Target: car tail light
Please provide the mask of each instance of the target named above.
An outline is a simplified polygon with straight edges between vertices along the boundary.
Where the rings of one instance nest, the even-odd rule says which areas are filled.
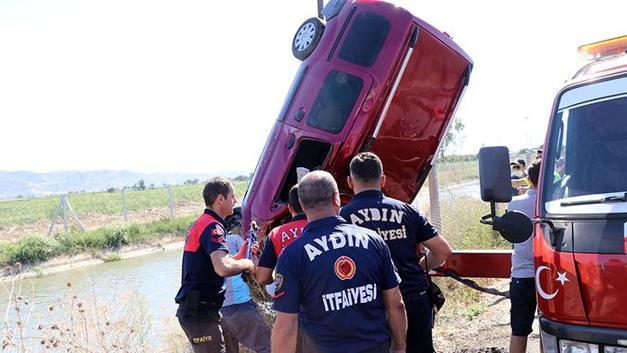
[[[578,48],[579,53],[583,55],[586,59],[591,60],[596,60],[605,57],[617,55],[622,53],[627,50],[627,36],[623,36],[609,39],[589,44],[583,45]]]

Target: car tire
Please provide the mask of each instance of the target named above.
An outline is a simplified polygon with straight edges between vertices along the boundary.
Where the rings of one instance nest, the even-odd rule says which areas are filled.
[[[298,28],[292,42],[292,52],[295,57],[301,61],[307,58],[313,51],[315,49],[321,38],[324,30],[324,24],[319,19],[314,17],[307,20]]]

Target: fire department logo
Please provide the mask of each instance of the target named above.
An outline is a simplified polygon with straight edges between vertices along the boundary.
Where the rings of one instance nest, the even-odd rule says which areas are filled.
[[[349,257],[345,256],[341,256],[335,261],[334,267],[335,273],[339,279],[344,280],[351,279],[354,277],[356,270],[356,266],[354,261]]]
[[[279,292],[282,288],[284,281],[284,276],[280,273],[277,272],[275,275],[275,283],[274,281],[275,289],[275,293]]]

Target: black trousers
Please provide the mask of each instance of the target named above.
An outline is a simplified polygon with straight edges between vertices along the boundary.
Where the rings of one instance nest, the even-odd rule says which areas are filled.
[[[510,323],[513,336],[527,337],[532,331],[532,325],[535,317],[536,307],[537,307],[535,289],[535,278],[512,278],[510,284],[510,298],[511,302],[510,317]]]
[[[217,309],[212,309],[200,308],[191,313],[187,309],[182,303],[178,309],[176,315],[182,328],[191,344],[195,353],[225,353],[225,348],[222,330],[220,326],[220,315]]]
[[[432,306],[425,292],[416,292],[408,295],[403,295],[407,315],[408,325],[406,344],[407,344],[406,353],[434,353],[432,336],[433,316]]]

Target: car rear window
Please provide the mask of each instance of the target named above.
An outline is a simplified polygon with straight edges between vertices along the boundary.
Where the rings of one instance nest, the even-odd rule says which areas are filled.
[[[339,133],[343,128],[363,87],[363,79],[340,71],[333,70],[327,76],[313,105],[307,120],[308,125],[319,129],[333,133]]]
[[[387,37],[390,27],[390,21],[386,18],[372,13],[362,12],[357,16],[339,53],[339,58],[361,66],[370,67],[375,63],[378,55]]]

